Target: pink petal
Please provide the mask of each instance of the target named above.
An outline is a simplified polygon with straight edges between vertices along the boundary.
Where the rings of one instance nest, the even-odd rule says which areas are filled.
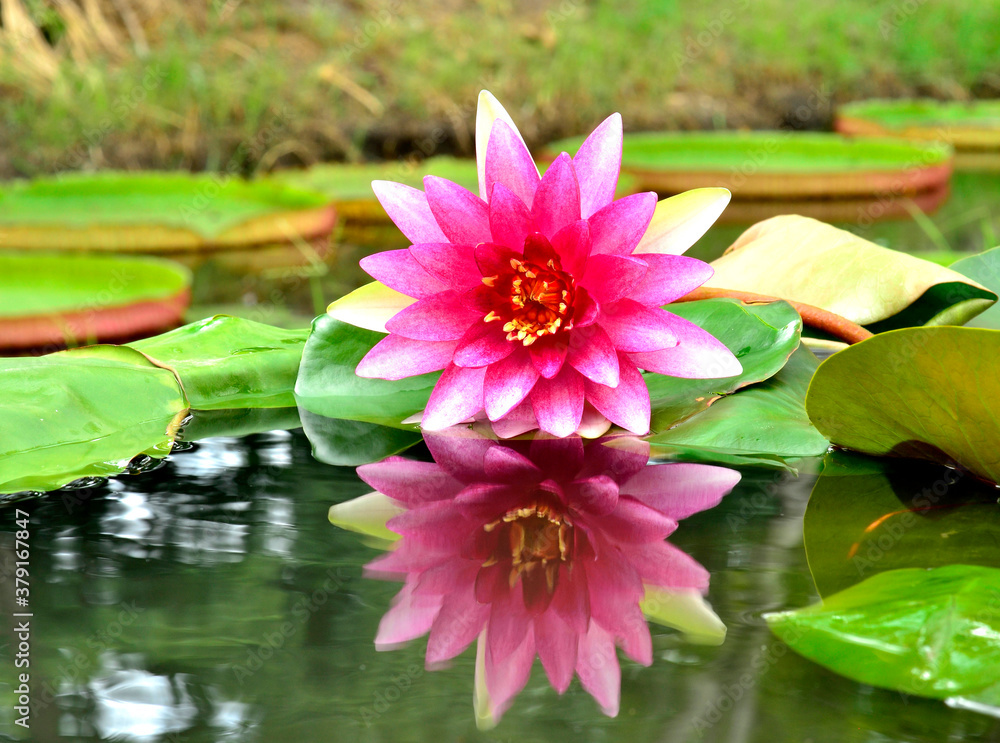
[[[568,351],[568,344],[561,338],[553,340],[545,340],[535,343],[528,348],[533,364],[541,376],[546,379],[551,379],[557,375],[562,367]]]
[[[577,562],[571,566],[571,570],[561,570],[549,610],[556,612],[560,617],[573,631],[581,634],[586,632],[591,618],[589,591],[586,570],[582,562]]]
[[[593,214],[589,219],[592,243],[591,254],[605,253],[620,255],[630,255],[638,244],[647,228],[656,206],[656,193],[649,192],[631,195],[615,201]]]
[[[619,487],[616,481],[605,474],[574,481],[567,492],[567,502],[573,507],[590,514],[601,516],[611,513],[617,507],[619,496]]]
[[[533,411],[541,429],[555,436],[564,437],[573,434],[580,425],[584,402],[584,384],[583,377],[569,366],[564,366],[562,370],[555,378],[550,380],[543,378],[539,379],[532,390],[530,396]]]
[[[520,403],[528,394],[540,376],[531,361],[530,353],[522,347],[503,360],[489,366],[486,371],[484,387],[484,397],[486,413],[491,421],[500,419]]]
[[[440,430],[461,422],[473,416],[483,408],[483,386],[486,368],[466,368],[450,365],[444,371],[429,399],[421,424],[425,430]]]
[[[577,666],[576,670],[584,689],[594,697],[605,714],[611,717],[617,716],[619,709],[621,676],[612,636],[595,623],[591,622],[588,632],[580,641],[578,649]]]
[[[621,493],[629,495],[675,520],[681,520],[695,513],[712,508],[741,480],[740,472],[725,467],[688,463],[673,463],[646,466],[621,486]]]
[[[529,456],[532,461],[543,463],[546,476],[558,481],[569,481],[578,473],[584,462],[584,447],[582,439],[578,436],[558,438],[543,437],[539,436],[532,439],[529,449]]]
[[[647,271],[647,266],[644,261],[633,257],[607,254],[598,254],[590,257],[580,283],[602,306],[612,303],[630,294],[641,282]]]
[[[456,348],[456,341],[422,341],[414,340],[398,335],[390,335],[380,340],[363,358],[355,371],[359,377],[395,380],[443,369],[450,363]]]
[[[571,275],[578,277],[582,275],[591,249],[590,226],[586,220],[581,220],[567,225],[553,236],[551,242],[553,248],[560,258],[562,269]]]
[[[645,275],[628,293],[628,297],[646,306],[662,306],[682,297],[700,286],[715,273],[709,264],[693,258],[663,254],[643,254],[640,259],[647,264],[648,268]]]
[[[690,556],[667,541],[652,541],[644,544],[637,544],[630,547],[630,556],[639,569],[643,581],[650,584],[672,589],[691,588],[706,591],[709,584],[709,572]]]
[[[424,441],[436,463],[463,483],[480,482],[484,479],[483,468],[485,453],[497,444],[492,439],[465,427],[458,427],[438,432],[424,432]]]
[[[456,341],[462,337],[472,324],[481,320],[481,316],[476,312],[467,308],[457,292],[450,290],[420,300],[399,312],[386,323],[387,330],[411,339],[426,341]]]
[[[475,259],[475,246],[451,243],[425,243],[411,246],[408,250],[414,260],[430,275],[445,288],[472,289],[482,284],[482,277]]]
[[[690,322],[664,311],[657,311],[668,316],[668,330],[678,341],[677,346],[656,351],[636,353],[629,355],[633,362],[642,369],[671,376],[686,378],[724,378],[742,374],[742,366],[733,354],[723,343],[707,332]]]
[[[619,380],[619,368],[617,352],[606,332],[598,325],[574,329],[571,333],[569,351],[567,357],[567,363],[591,381],[610,387],[617,387]]]
[[[601,305],[582,287],[577,287],[574,302],[573,324],[576,329],[588,327],[594,324],[600,315],[601,309]]]
[[[591,476],[599,474],[606,474],[620,484],[627,481],[643,469],[649,460],[651,448],[648,442],[631,435],[626,435],[610,436],[598,442],[588,448],[586,461],[580,474]]]
[[[493,243],[518,251],[522,251],[527,235],[537,231],[532,221],[530,211],[521,200],[509,189],[501,183],[496,183],[493,189],[489,205],[489,220]]]
[[[649,432],[650,410],[649,393],[643,378],[634,364],[623,354],[619,354],[620,380],[616,389],[594,383],[587,380],[585,384],[585,397],[597,410],[614,423],[638,435],[644,435]]]
[[[621,496],[618,500],[617,507],[614,512],[602,518],[601,529],[603,535],[630,546],[646,542],[662,540],[677,529],[677,522],[654,509],[626,496]]]
[[[487,148],[485,169],[486,179],[486,193],[492,194],[495,183],[501,183],[509,189],[530,209],[540,180],[536,166],[524,143],[509,125],[498,118],[493,124]]]
[[[536,650],[552,686],[560,695],[566,691],[572,679],[577,659],[578,635],[552,611],[546,611],[534,619],[534,630]]]
[[[495,723],[512,704],[514,698],[527,683],[535,656],[535,644],[532,628],[528,624],[528,631],[523,634],[523,640],[516,650],[503,660],[497,660],[493,656],[486,640],[480,640],[484,645],[485,660],[484,682],[489,695],[490,716]]]
[[[509,600],[492,602],[487,629],[487,642],[490,653],[495,661],[501,661],[508,657],[521,643],[525,636],[525,631],[531,625],[530,618],[525,609],[521,587],[523,583],[519,581],[510,589]]]
[[[505,439],[520,435],[529,431],[538,429],[538,423],[531,406],[530,400],[526,399],[500,420],[491,423],[491,428],[494,434],[501,439]]]
[[[475,258],[482,276],[486,277],[495,276],[501,273],[511,273],[511,259],[522,259],[522,253],[507,247],[488,243],[483,243],[476,246],[475,251]]]
[[[496,322],[485,322],[480,320],[472,324],[457,343],[454,355],[454,361],[456,365],[466,367],[481,367],[498,362],[507,357],[517,348],[518,344],[507,340],[506,334],[502,329],[502,323]]]
[[[411,505],[454,497],[463,488],[461,483],[435,463],[413,461],[400,457],[389,457],[381,462],[359,466],[356,471],[360,478],[376,490],[403,504]]]
[[[461,186],[441,177],[433,176],[424,176],[424,183],[426,196],[430,209],[442,231],[450,242],[473,245],[490,240],[489,209],[485,201]]]
[[[620,638],[620,645],[625,655],[632,660],[645,666],[650,666],[653,660],[652,653],[652,640],[647,622],[637,603],[620,605],[614,633]]]
[[[506,446],[498,445],[491,448],[486,454],[484,460],[484,472],[489,480],[507,483],[536,483],[542,479],[541,472],[535,463],[523,455]]]
[[[376,649],[380,651],[393,649],[401,644],[421,636],[429,631],[440,609],[442,597],[436,596],[413,595],[413,584],[407,583],[394,599],[392,606],[381,619],[375,641]]]
[[[562,153],[550,165],[538,185],[531,208],[532,220],[539,231],[551,240],[564,227],[581,220],[580,201],[580,192],[571,157],[566,153]]]
[[[372,188],[377,198],[391,219],[405,236],[413,243],[423,243],[446,242],[447,240],[432,213],[425,194],[418,190],[406,185],[388,181],[372,181]]]
[[[630,352],[653,351],[678,346],[678,340],[675,329],[675,316],[658,308],[648,308],[630,299],[624,299],[610,305],[602,305],[602,311],[598,323],[608,335],[612,343],[618,351]],[[432,300],[421,300],[418,305]],[[412,308],[406,308],[398,317]]]
[[[489,616],[490,606],[476,602],[471,583],[463,590],[446,595],[440,610],[430,630],[426,654],[426,662],[430,665],[444,662],[458,655],[474,641],[482,630]]]
[[[622,117],[617,113],[613,113],[588,136],[573,159],[580,190],[582,215],[585,219],[612,202],[619,180],[623,140]]]
[[[464,514],[453,508],[451,502],[438,500],[423,504],[422,507],[405,510],[387,521],[386,526],[389,530],[432,548],[447,548],[453,546],[456,533],[467,533],[469,525]]]
[[[360,267],[374,278],[387,286],[406,295],[419,299],[441,292],[449,288],[448,284],[441,281],[430,274],[410,255],[409,250],[403,249],[378,253],[366,256],[360,260]]]

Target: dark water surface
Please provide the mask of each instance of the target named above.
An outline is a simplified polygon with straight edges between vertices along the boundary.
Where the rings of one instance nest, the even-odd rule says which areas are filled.
[[[31,668],[35,705],[30,736],[13,724],[13,658],[0,658],[0,734],[29,740],[288,741],[950,741],[1000,739],[1000,721],[935,702],[865,686],[834,675],[792,653],[768,631],[761,614],[817,601],[802,545],[802,517],[814,477],[746,471],[740,485],[715,508],[687,518],[669,540],[711,570],[710,602],[729,629],[721,647],[692,646],[674,631],[653,627],[654,663],[649,669],[622,658],[622,698],[619,718],[607,719],[576,680],[561,698],[551,689],[537,660],[528,686],[494,731],[477,731],[472,706],[475,649],[469,649],[443,670],[423,670],[424,639],[392,652],[375,652],[373,641],[379,621],[399,585],[362,577],[362,565],[381,553],[358,536],[328,523],[329,506],[371,490],[349,469],[315,462],[302,431],[280,431],[241,438],[208,439],[172,455],[155,470],[15,504],[30,514]],[[6,568],[13,561],[14,507],[0,509],[1,560]],[[4,622],[11,621],[13,584],[9,576],[0,586]],[[8,627],[0,641],[0,656],[12,656],[16,643]]]

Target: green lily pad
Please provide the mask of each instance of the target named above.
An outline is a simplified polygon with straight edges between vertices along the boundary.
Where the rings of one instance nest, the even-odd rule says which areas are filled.
[[[787,302],[778,302],[747,304],[734,299],[710,299],[691,302],[676,303],[666,306],[669,311],[697,325],[716,337],[736,355],[744,369],[739,376],[717,379],[683,379],[644,372],[651,399],[651,432],[658,434],[712,405],[720,398],[748,385],[768,379],[781,369],[798,346],[802,325],[798,314]]]
[[[940,101],[932,99],[895,99],[891,100],[865,100],[838,107],[835,125],[838,131],[854,135],[890,135],[911,140],[922,140],[948,142],[963,150],[981,150],[1000,149],[1000,100],[957,101]]]
[[[0,348],[9,349],[39,348],[48,345],[64,346],[88,342],[121,340],[154,333],[178,325],[189,302],[191,275],[187,269],[173,262],[154,258],[0,252]]]
[[[318,461],[337,466],[356,466],[378,461],[406,450],[420,442],[422,438],[419,432],[399,429],[366,422],[329,418],[301,409],[302,426],[312,446],[313,455]]]
[[[995,362],[1000,356],[1000,331],[959,327],[906,328],[877,335],[831,356],[820,365],[807,392],[806,409],[815,427],[834,444],[868,454],[920,458],[945,463],[955,463],[992,482],[1000,482],[1000,381]]]
[[[979,254],[966,257],[952,264],[951,269],[966,276],[995,293],[1000,293],[1000,246]],[[973,327],[1000,329],[1000,305],[995,304],[964,324]]]
[[[113,346],[94,346],[40,357],[0,359],[0,492],[8,493],[26,490],[50,491],[84,476],[107,476],[124,471],[130,460],[142,453],[159,458],[170,452],[175,432],[189,407],[173,373],[157,366],[132,348]]]
[[[229,316],[216,316],[129,345],[178,375],[192,408],[200,409],[257,408],[277,408],[295,406],[293,390],[308,330],[288,330]]]
[[[1000,630],[1000,569],[976,566],[952,565],[931,570],[906,569],[883,572],[828,598],[820,604],[793,611],[765,615],[771,630],[797,652],[843,676],[868,684],[934,698],[953,698],[977,693],[1000,682],[1000,643],[996,639]]]
[[[0,246],[17,249],[77,249],[131,251],[175,251],[278,242],[329,234],[335,222],[328,198],[319,192],[302,190],[264,181],[248,182],[233,177],[176,173],[106,173],[94,174],[68,174],[31,181],[9,182],[0,187]]]
[[[923,191],[943,185],[950,178],[952,153],[950,146],[933,143],[912,143],[890,138],[851,138],[829,133],[802,133],[782,131],[741,132],[722,131],[718,132],[650,132],[625,135],[621,168],[638,180],[638,189],[674,193],[702,187],[727,187],[738,197],[823,197]],[[584,140],[579,137],[554,142],[545,149],[550,158],[564,150],[574,155]]]
[[[997,508],[998,490],[959,471],[933,464],[871,458],[845,452],[833,452],[825,458],[822,472],[815,484],[805,513],[803,535],[810,568],[820,597],[830,596],[877,573],[904,568],[933,568],[960,563],[1000,568],[1000,550],[996,549],[1000,525],[1000,512]]]
[[[800,302],[822,308],[877,332],[908,326],[961,324],[996,303],[997,294],[956,271],[877,245],[846,231],[803,217],[788,215],[773,218],[752,226],[719,258],[712,263],[715,273],[705,286],[753,292]]]
[[[648,438],[653,456],[690,461],[705,461],[734,465],[750,465],[790,469],[789,463],[800,458],[820,456],[828,449],[829,443],[811,424],[805,411],[805,394],[819,361],[807,348],[799,346],[784,366],[772,377],[715,401],[707,410],[667,430],[656,433]]]

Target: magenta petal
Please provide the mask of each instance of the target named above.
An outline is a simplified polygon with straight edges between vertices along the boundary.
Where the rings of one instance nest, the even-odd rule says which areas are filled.
[[[537,231],[531,218],[531,214],[524,202],[509,189],[501,183],[497,183],[493,189],[489,205],[489,220],[493,243],[505,246],[518,251],[522,250],[527,236],[532,233]]]
[[[502,324],[497,322],[485,322],[481,320],[474,323],[458,341],[454,355],[454,361],[456,365],[466,367],[482,367],[499,361],[507,357],[517,348],[517,344],[506,339],[506,334],[502,329]]]
[[[555,436],[564,437],[573,434],[579,426],[582,418],[584,401],[584,381],[580,374],[567,365],[553,380],[539,379],[531,392],[530,398],[533,411],[541,429]]]
[[[540,376],[532,363],[529,352],[522,347],[503,360],[489,366],[486,371],[484,387],[484,398],[486,413],[491,421],[500,419],[525,399]]]
[[[652,541],[645,544],[638,544],[630,547],[630,555],[639,567],[641,576],[644,582],[662,587],[675,589],[692,588],[702,591],[707,590],[709,583],[709,572],[689,555],[666,541]]]
[[[450,363],[456,348],[456,341],[419,341],[392,334],[378,342],[363,358],[356,369],[356,374],[361,377],[395,380],[443,369]]]
[[[433,176],[424,176],[424,183],[426,196],[430,209],[442,231],[450,242],[473,245],[490,240],[489,209],[485,201],[461,186],[441,177]]]
[[[585,386],[586,399],[601,413],[614,423],[636,434],[643,435],[649,432],[650,410],[650,400],[645,381],[634,364],[623,354],[619,354],[620,379],[618,387],[613,388],[586,381]]]
[[[375,641],[376,650],[387,650],[420,636],[429,631],[440,609],[442,597],[434,596],[413,595],[413,584],[407,583],[394,599],[392,606],[381,619]]]
[[[522,641],[515,651],[503,660],[495,659],[487,640],[480,639],[480,643],[485,643],[485,684],[489,694],[493,720],[498,721],[515,697],[527,683],[535,656],[535,643],[532,629],[529,623],[527,633],[522,632]]]
[[[472,585],[468,584],[462,589],[446,595],[440,610],[431,628],[427,646],[426,657],[427,664],[437,664],[454,658],[473,642],[482,630],[489,616],[489,606],[476,602]]]
[[[584,288],[578,287],[576,291],[576,295],[574,303],[574,311],[573,322],[575,328],[585,328],[594,324],[600,315],[601,305],[594,299],[590,295]]]
[[[489,243],[483,243],[476,246],[475,251],[475,258],[482,276],[486,277],[495,276],[502,272],[510,272],[511,268],[510,259],[521,259],[523,254],[507,247]]]
[[[447,290],[450,286],[428,273],[414,258],[407,249],[382,252],[366,256],[360,260],[360,267],[378,281],[403,294],[419,299]]]
[[[553,248],[560,258],[562,269],[571,275],[578,277],[582,275],[591,249],[590,229],[589,224],[586,220],[580,220],[567,225],[554,235],[551,242]]]
[[[391,219],[405,236],[413,243],[430,243],[447,241],[431,210],[424,192],[403,184],[387,181],[372,181],[372,188],[377,198]]]
[[[525,638],[525,630],[532,624],[525,608],[522,589],[522,581],[518,580],[511,588],[507,600],[495,600],[491,605],[491,610],[487,628],[487,643],[494,660],[501,661],[511,654]]]
[[[658,307],[680,298],[702,285],[715,273],[711,266],[704,262],[690,257],[651,253],[641,255],[641,259],[648,267],[644,277],[628,292],[627,296],[645,306]]]
[[[619,367],[617,351],[606,333],[598,324],[572,331],[569,351],[567,357],[567,363],[591,381],[610,387],[617,387],[619,380]]]
[[[618,714],[620,699],[620,670],[612,636],[594,622],[591,622],[587,634],[580,639],[576,670],[584,689],[594,697],[606,715],[614,717]]]
[[[531,208],[531,215],[536,228],[550,240],[564,227],[581,220],[580,201],[580,192],[571,157],[566,153],[562,153],[554,160],[546,171],[537,188]]]
[[[577,655],[578,635],[552,611],[545,611],[534,620],[534,630],[536,650],[552,686],[560,694],[564,693],[570,684],[576,665]]]
[[[624,299],[610,305],[603,305],[598,324],[603,328],[618,351],[631,352],[655,351],[679,345],[675,332],[675,316],[658,308],[648,308],[630,299]],[[409,310],[400,312],[396,317]],[[420,300],[427,303],[432,300]]]
[[[582,215],[585,219],[612,202],[617,186],[620,173],[623,139],[622,119],[620,114],[614,113],[598,126],[587,138],[577,152],[573,159],[580,190]]]
[[[531,460],[507,446],[499,445],[490,449],[486,454],[484,460],[484,474],[490,481],[494,480],[507,483],[536,483],[542,479],[541,471]]]
[[[495,441],[473,430],[463,427],[457,427],[444,431],[423,433],[424,440],[435,462],[461,482],[469,483],[481,481],[485,453],[495,445]]]
[[[621,606],[615,631],[620,639],[619,643],[625,655],[632,660],[645,666],[650,666],[653,660],[652,651],[652,640],[647,622],[638,604],[631,603]]]
[[[583,440],[578,436],[557,438],[543,437],[539,436],[532,439],[529,450],[529,456],[532,460],[543,464],[547,476],[559,482],[564,482],[572,479],[580,470],[584,462],[584,447]]]
[[[615,201],[593,214],[589,219],[593,254],[604,253],[620,255],[630,255],[639,243],[649,224],[656,206],[656,193],[649,192],[631,195]]]
[[[421,427],[427,430],[439,430],[452,426],[472,417],[483,408],[483,384],[486,368],[465,368],[449,365],[443,372],[430,397],[421,422]]]
[[[578,561],[572,565],[570,570],[560,572],[550,609],[556,612],[576,633],[585,633],[591,618],[589,592],[586,571],[583,563]]]
[[[632,546],[639,543],[662,540],[678,528],[676,521],[628,496],[620,496],[615,511],[611,514],[604,517],[601,523],[601,530],[603,535]]]
[[[629,495],[652,508],[675,520],[680,520],[698,512],[712,508],[741,480],[740,472],[725,467],[688,463],[673,463],[646,466],[621,486],[621,493]]]
[[[487,147],[486,160],[486,193],[492,194],[495,183],[501,183],[511,191],[530,209],[540,180],[536,166],[524,143],[505,121],[498,119],[494,121]]]
[[[606,254],[598,254],[590,257],[587,263],[586,269],[580,282],[597,301],[603,305],[609,304],[629,295],[636,286],[640,284],[647,271],[646,262],[638,258]]]
[[[465,290],[474,288],[482,284],[482,277],[475,259],[475,250],[473,245],[467,245],[451,243],[426,243],[412,245],[408,250],[412,257],[423,269],[444,287],[438,291],[449,288]]]
[[[500,420],[492,422],[491,429],[496,436],[502,439],[514,437],[539,428],[531,406],[530,400],[526,399]]]
[[[449,290],[420,300],[397,313],[385,325],[389,332],[416,340],[429,341],[456,341],[464,335],[471,325],[482,318],[479,314],[467,308],[457,292]]]
[[[543,378],[551,379],[557,375],[562,367],[568,351],[568,345],[561,339],[538,342],[529,347],[529,352],[536,369]]]
[[[610,476],[602,474],[596,476],[575,481],[571,485],[567,495],[568,502],[577,508],[590,514],[601,516],[611,513],[617,506],[619,498],[619,485]]]
[[[657,310],[667,316],[669,331],[679,341],[675,347],[649,352],[630,354],[632,361],[639,367],[646,370],[671,376],[686,378],[724,378],[742,374],[742,365],[729,349],[720,341],[696,325],[665,311]]]
[[[400,457],[390,457],[381,462],[359,466],[356,473],[365,482],[376,490],[403,504],[410,505],[452,498],[463,488],[461,483],[435,463],[413,461]]]

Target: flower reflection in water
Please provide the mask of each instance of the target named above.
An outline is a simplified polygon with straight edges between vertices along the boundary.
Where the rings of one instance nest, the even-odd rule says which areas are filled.
[[[614,646],[619,645],[627,657],[648,666],[652,661],[652,642],[641,603],[653,617],[701,635],[721,637],[725,629],[700,597],[708,587],[708,572],[693,559],[664,540],[684,517],[713,506],[739,481],[740,474],[727,468],[696,464],[648,465],[649,445],[631,436],[609,437],[585,444],[578,438],[499,442],[464,428],[424,435],[435,463],[419,462],[396,457],[358,468],[359,476],[378,492],[331,508],[332,522],[356,529],[379,514],[388,530],[401,537],[392,550],[367,566],[373,576],[406,581],[382,621],[375,641],[378,649],[389,649],[428,633],[427,666],[437,667],[477,641],[475,710],[481,726],[494,725],[526,683],[537,654],[553,687],[562,694],[575,674],[608,716],[618,713],[621,674]]]

